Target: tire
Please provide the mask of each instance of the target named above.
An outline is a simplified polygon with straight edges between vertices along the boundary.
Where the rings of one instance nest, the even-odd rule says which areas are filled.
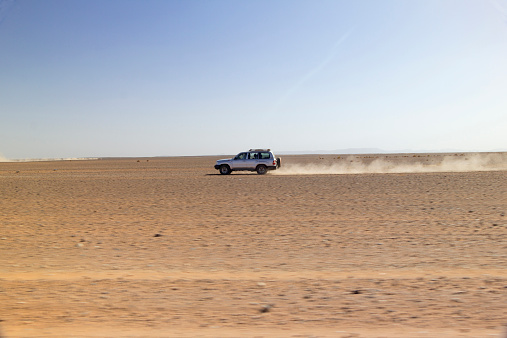
[[[276,167],[279,168],[281,167],[281,158],[280,157],[276,159]]]
[[[263,175],[267,173],[267,171],[268,171],[266,166],[264,165],[261,165],[257,166],[256,170],[259,175]]]
[[[224,164],[222,165],[221,165],[219,169],[220,173],[220,174],[225,175],[227,175],[231,173],[231,170],[229,166]]]

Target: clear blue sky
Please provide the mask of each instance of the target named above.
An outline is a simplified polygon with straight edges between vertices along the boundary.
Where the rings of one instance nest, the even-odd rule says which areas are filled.
[[[325,150],[352,148],[379,148],[389,151],[410,149],[436,151],[450,149],[474,151],[507,150],[507,0],[435,0],[261,1],[192,1],[0,0],[0,154],[7,158],[194,155],[231,154],[253,147],[268,147],[276,151]]]

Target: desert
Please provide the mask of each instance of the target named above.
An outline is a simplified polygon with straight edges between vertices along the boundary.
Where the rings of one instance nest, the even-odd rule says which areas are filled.
[[[222,156],[121,158],[0,163],[1,228],[0,241],[0,326],[3,337],[403,337],[501,337],[507,323],[507,153],[436,153],[432,154],[284,155],[282,168],[264,175],[244,171],[222,176],[212,166]]]

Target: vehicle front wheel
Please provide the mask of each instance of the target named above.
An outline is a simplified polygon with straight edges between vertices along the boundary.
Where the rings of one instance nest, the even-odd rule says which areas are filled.
[[[257,173],[260,175],[266,174],[267,172],[267,167],[264,165],[259,165],[256,169]]]
[[[221,165],[219,170],[221,175],[227,175],[231,173],[231,170],[229,166],[227,165]]]

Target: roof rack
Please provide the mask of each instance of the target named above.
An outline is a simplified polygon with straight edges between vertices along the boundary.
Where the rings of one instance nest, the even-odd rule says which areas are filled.
[[[249,151],[260,151],[258,152],[262,151],[266,151],[267,152],[271,150],[269,149],[249,149]]]

